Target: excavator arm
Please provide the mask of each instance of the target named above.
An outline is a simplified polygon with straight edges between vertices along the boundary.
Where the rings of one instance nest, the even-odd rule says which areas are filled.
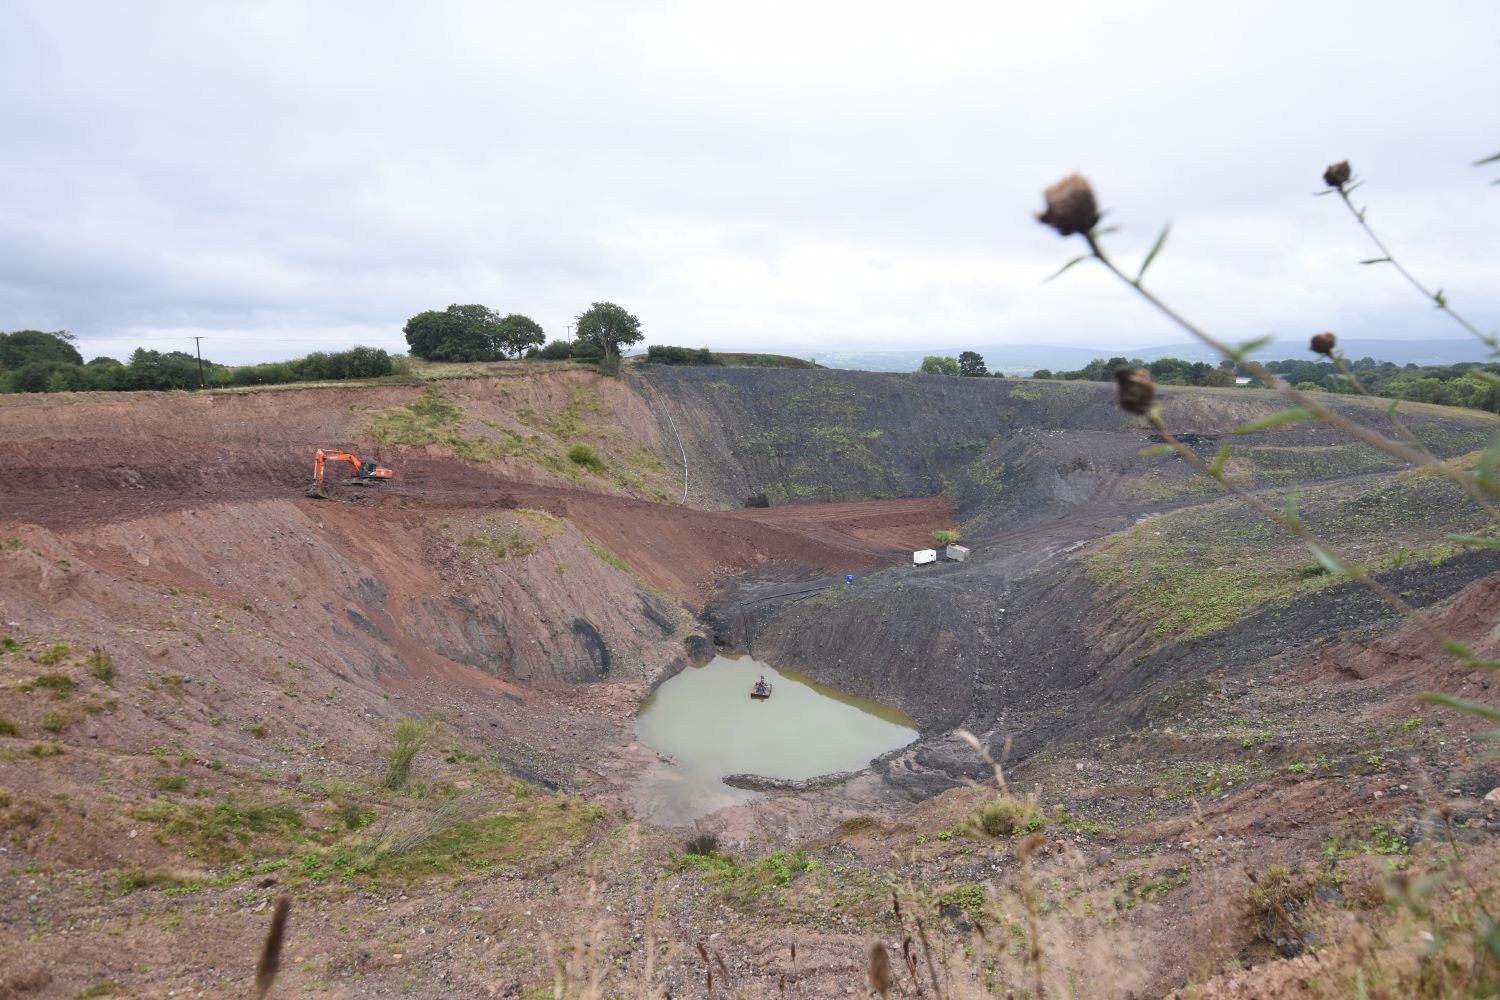
[[[315,454],[314,475],[313,483],[308,492],[309,497],[328,499],[327,495],[323,488],[326,462],[347,462],[353,470],[353,478],[347,481],[352,484],[367,485],[377,481],[392,479],[394,473],[391,469],[380,467],[375,462],[363,462],[356,456],[350,453],[318,449]]]

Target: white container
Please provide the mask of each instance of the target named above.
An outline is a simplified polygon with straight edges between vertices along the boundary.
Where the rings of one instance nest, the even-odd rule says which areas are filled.
[[[937,554],[935,549],[925,549],[913,551],[913,565],[921,565],[935,563],[937,559]]]

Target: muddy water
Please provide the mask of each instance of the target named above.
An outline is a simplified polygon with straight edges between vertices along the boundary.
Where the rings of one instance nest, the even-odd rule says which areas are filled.
[[[761,793],[725,786],[720,779],[727,774],[748,773],[782,779],[803,779],[837,771],[860,770],[874,757],[914,741],[919,734],[907,716],[872,701],[847,695],[795,673],[776,669],[749,658],[720,656],[703,666],[690,668],[661,685],[643,704],[636,723],[639,741],[676,761],[655,766],[643,777],[634,794],[640,817],[667,825],[686,823],[722,807],[759,798]],[[771,698],[763,701],[750,698],[751,686],[762,676],[774,686]]]

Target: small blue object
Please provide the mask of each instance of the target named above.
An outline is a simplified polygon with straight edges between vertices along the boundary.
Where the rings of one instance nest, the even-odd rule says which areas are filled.
[[[851,585],[854,583],[854,577],[851,573],[846,576],[846,584]]]

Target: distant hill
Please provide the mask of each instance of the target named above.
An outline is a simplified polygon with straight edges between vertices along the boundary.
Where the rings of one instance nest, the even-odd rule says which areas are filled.
[[[924,356],[934,354],[957,357],[963,350],[974,350],[983,356],[990,371],[1014,375],[1028,375],[1038,369],[1067,370],[1079,369],[1095,358],[1124,357],[1150,361],[1165,357],[1175,357],[1190,361],[1219,361],[1219,355],[1195,341],[1134,348],[1095,348],[1040,344],[996,344],[937,348],[923,347],[895,350],[836,350],[811,352],[808,356],[824,367],[874,371],[910,372],[918,368]],[[1355,360],[1366,356],[1399,364],[1437,365],[1489,360],[1485,347],[1476,340],[1398,340],[1350,339],[1339,344],[1347,356]],[[1275,341],[1255,354],[1261,361],[1310,356],[1304,341]]]

